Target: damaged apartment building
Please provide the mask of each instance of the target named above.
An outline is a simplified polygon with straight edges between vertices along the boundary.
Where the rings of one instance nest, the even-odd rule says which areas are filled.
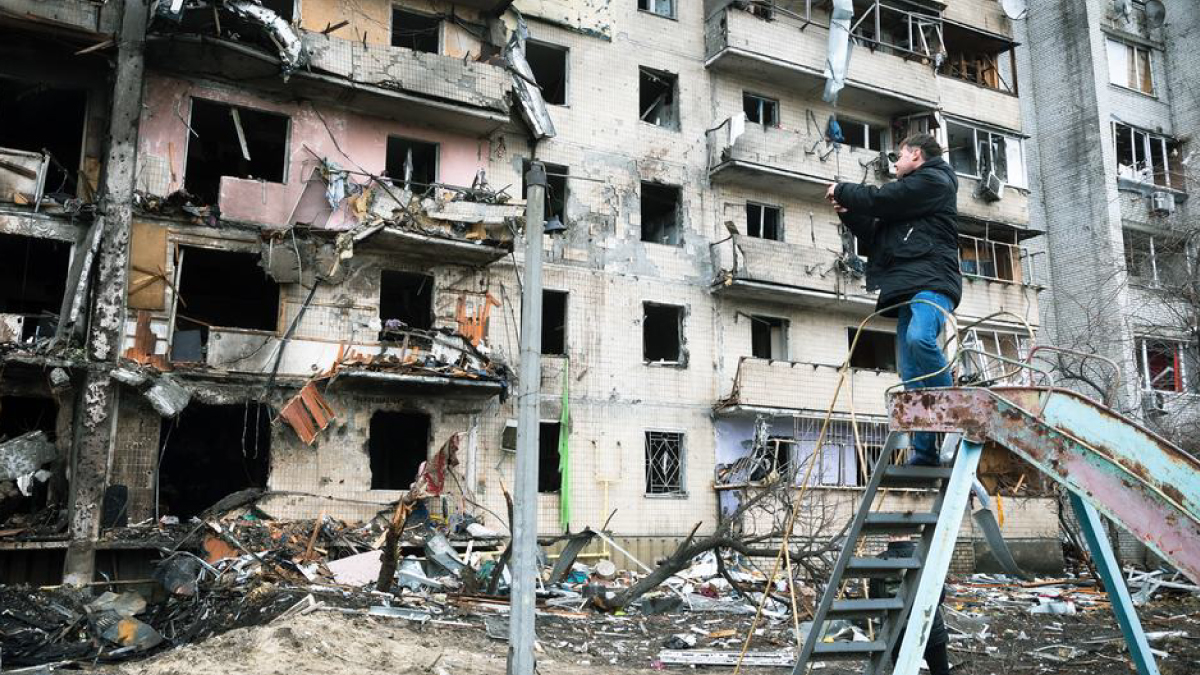
[[[895,175],[887,154],[918,129],[938,134],[960,179],[963,347],[1012,358],[1027,356],[1037,332],[1045,253],[1030,220],[1030,144],[1021,112],[1029,54],[1015,42],[1018,25],[994,0],[855,0],[849,68],[836,106],[822,101],[830,1],[531,0],[310,0],[161,0],[156,3],[0,0],[7,58],[0,60],[0,336],[0,485],[4,490],[0,569],[10,579],[63,569],[69,581],[112,572],[138,552],[125,533],[134,525],[203,516],[216,502],[245,490],[265,490],[256,505],[267,517],[369,519],[402,497],[423,462],[440,452],[453,454],[449,494],[426,505],[438,517],[474,516],[499,530],[514,472],[516,407],[510,396],[518,354],[526,171],[534,159],[548,168],[547,218],[560,234],[546,237],[538,514],[542,534],[602,526],[642,561],[666,553],[699,522],[707,530],[770,474],[791,476],[816,453],[808,510],[846,519],[886,432],[885,391],[897,384],[894,321],[874,320],[862,331],[829,438],[817,449],[817,431],[860,323],[874,308],[854,245],[822,198],[830,180],[881,183]],[[994,451],[980,470],[989,489],[1007,496],[1005,529],[1020,560],[1032,568],[1055,565],[1059,541],[1056,500],[1007,453]],[[961,375],[975,384],[1004,379],[996,363],[981,357]],[[969,523],[960,542],[964,568],[977,565]]]

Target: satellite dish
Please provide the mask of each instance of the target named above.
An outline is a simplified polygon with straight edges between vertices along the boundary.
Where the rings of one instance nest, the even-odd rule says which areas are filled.
[[[999,0],[1004,12],[1010,19],[1017,20],[1024,18],[1025,14],[1027,13],[1026,0]]]
[[[1147,24],[1150,28],[1155,29],[1160,28],[1164,25],[1166,12],[1164,4],[1159,0],[1148,0],[1145,4],[1145,12]]]

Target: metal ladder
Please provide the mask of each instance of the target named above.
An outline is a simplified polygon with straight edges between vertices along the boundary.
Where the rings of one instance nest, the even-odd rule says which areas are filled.
[[[916,673],[932,624],[979,462],[983,445],[962,439],[961,434],[946,434],[942,455],[953,454],[952,462],[940,467],[912,467],[892,464],[897,449],[907,446],[908,433],[894,431],[889,434],[856,513],[793,670],[793,675],[804,675],[812,662],[830,660],[865,661],[864,675]],[[933,507],[928,512],[885,512],[872,510],[880,489],[915,488],[934,491]],[[866,536],[919,535],[912,557],[885,559],[855,556],[859,541]],[[880,619],[875,638],[869,641],[824,641],[828,621],[853,618]],[[849,579],[893,578],[900,583],[894,598],[840,599],[843,583]],[[892,652],[907,624],[895,668],[889,671]]]

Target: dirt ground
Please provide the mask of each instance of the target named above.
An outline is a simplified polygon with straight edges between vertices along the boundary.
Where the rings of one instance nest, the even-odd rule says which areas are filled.
[[[317,611],[264,625],[240,628],[139,661],[100,667],[95,672],[128,675],[182,675],[196,673],[221,673],[229,675],[360,674],[499,675],[505,672],[506,643],[487,637],[479,614],[441,618],[471,625],[415,624],[399,619],[344,614],[336,611]],[[952,643],[953,671],[964,675],[1045,674],[1128,675],[1132,671],[1113,615],[1101,607],[1073,615],[1032,615],[1025,606],[971,608],[968,603],[957,603],[961,610],[988,627],[983,638],[956,639]],[[750,617],[697,613],[679,613],[653,616],[591,616],[587,618],[539,617],[540,673],[611,675],[640,672],[685,671],[690,667],[657,663],[657,655],[670,635],[691,633],[699,638],[694,649],[738,650]],[[1173,632],[1177,634],[1154,639],[1151,646],[1168,654],[1158,662],[1162,675],[1194,675],[1200,672],[1200,597],[1159,599],[1141,611],[1147,633]],[[790,646],[790,625],[777,621],[759,629],[752,650],[778,650]],[[710,639],[699,635],[733,628],[740,637]],[[831,664],[816,671],[833,675],[857,671]],[[750,668],[747,673],[786,673],[786,668]],[[698,667],[695,671],[732,672],[731,667]]]

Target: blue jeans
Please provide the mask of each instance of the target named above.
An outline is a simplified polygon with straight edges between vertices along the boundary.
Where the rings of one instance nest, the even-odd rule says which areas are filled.
[[[908,381],[944,369],[947,361],[939,343],[939,336],[947,315],[925,302],[914,302],[899,309],[897,328],[897,357],[899,373],[908,390],[930,387],[948,387],[953,384],[949,368],[934,376],[914,382]],[[935,433],[931,432],[916,432],[912,436],[913,450],[916,457],[929,463],[935,462],[938,456]],[[946,295],[932,291],[922,291],[913,296],[912,300],[933,303],[949,312],[953,312],[953,303]]]

